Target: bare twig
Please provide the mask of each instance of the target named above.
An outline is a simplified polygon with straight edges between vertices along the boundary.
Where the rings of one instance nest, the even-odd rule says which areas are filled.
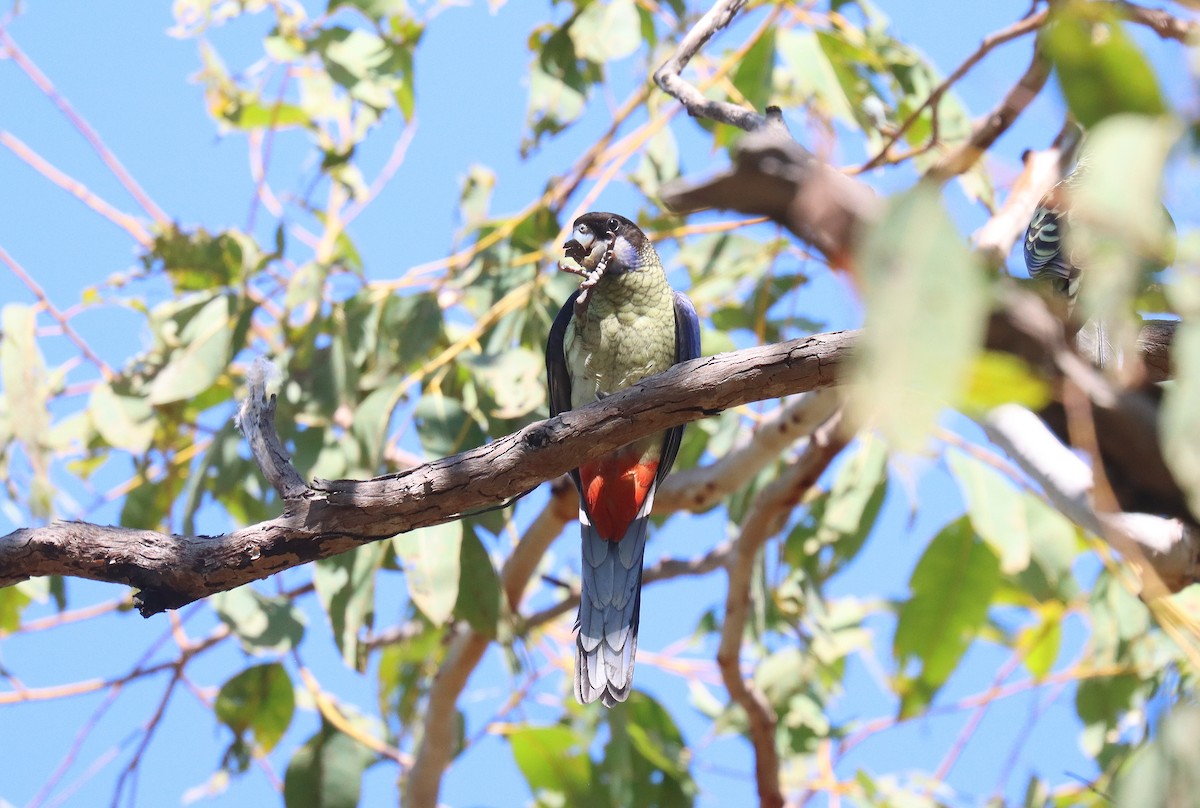
[[[932,108],[933,129],[930,139],[931,146],[937,143],[938,117],[937,105],[948,90],[995,48],[1038,29],[1045,23],[1049,13],[1048,8],[1032,12],[1017,22],[984,38],[978,48],[932,91],[929,95],[896,129],[876,154],[856,170],[856,173],[872,169],[888,161],[890,150],[916,122],[926,109]]]
[[[0,262],[4,263],[30,291],[55,321],[59,323],[64,335],[78,348],[83,355],[96,366],[105,380],[111,380],[114,375],[112,370],[90,347],[72,327],[68,318],[51,302],[43,289],[19,263],[0,246]]]
[[[841,396],[836,390],[830,389],[806,394],[794,399],[767,416],[759,423],[750,439],[712,464],[673,473],[664,482],[655,497],[655,514],[672,513],[681,510],[700,512],[712,507],[743,485],[795,441],[806,437],[832,414],[838,405]]]
[[[968,140],[943,157],[927,172],[927,176],[935,181],[941,182],[968,171],[976,162],[1015,121],[1028,105],[1041,91],[1049,77],[1050,63],[1035,46],[1029,66],[1017,82],[991,112],[976,123]]]
[[[155,204],[91,126],[57,90],[49,79],[25,53],[20,49],[4,27],[0,27],[0,55],[11,59],[61,111],[97,153],[102,161],[145,211],[161,226],[167,226],[172,222],[165,212]]]
[[[742,530],[735,543],[727,567],[729,574],[729,589],[725,601],[725,621],[717,651],[717,665],[730,697],[745,710],[749,725],[750,742],[754,748],[754,769],[760,806],[783,806],[784,796],[779,781],[779,752],[775,746],[775,712],[757,687],[743,678],[740,664],[742,643],[750,608],[750,585],[755,559],[764,543],[782,527],[792,510],[846,444],[846,438],[840,434],[841,415],[836,413],[814,432],[806,450],[778,479],[759,492],[742,523]]]
[[[714,35],[729,24],[746,3],[746,0],[718,0],[681,41],[675,52],[655,73],[654,80],[662,90],[682,102],[691,115],[730,124],[746,131],[757,129],[766,123],[766,117],[755,111],[735,104],[708,99],[693,85],[682,79],[680,73],[687,64]]]
[[[25,143],[8,131],[0,131],[0,144],[12,151],[16,156],[53,183],[77,198],[88,207],[125,231],[144,249],[148,250],[153,247],[154,240],[139,220],[118,209],[97,195],[81,182],[63,172],[43,158]]]
[[[1162,39],[1172,39],[1185,44],[1194,42],[1200,29],[1196,22],[1183,20],[1162,9],[1152,9],[1122,0],[1116,0],[1115,5],[1129,21],[1148,27]]]

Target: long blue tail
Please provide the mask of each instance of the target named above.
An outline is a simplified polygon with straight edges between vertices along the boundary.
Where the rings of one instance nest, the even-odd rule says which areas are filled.
[[[639,620],[643,558],[654,491],[652,486],[641,509],[620,542],[609,542],[599,535],[582,507],[579,512],[582,534],[582,580],[576,653],[575,682],[577,697],[581,704],[589,704],[599,698],[606,707],[625,701],[629,695],[633,677]]]

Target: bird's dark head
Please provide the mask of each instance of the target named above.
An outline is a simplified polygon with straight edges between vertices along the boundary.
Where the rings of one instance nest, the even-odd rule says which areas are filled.
[[[648,243],[646,236],[632,221],[620,215],[604,212],[590,212],[576,218],[570,238],[563,246],[565,255],[588,271],[596,269],[605,253],[611,250],[612,256],[607,272],[617,273],[640,267],[642,263],[641,256]]]

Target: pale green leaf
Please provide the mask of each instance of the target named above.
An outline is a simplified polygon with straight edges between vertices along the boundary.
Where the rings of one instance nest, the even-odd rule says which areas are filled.
[[[467,530],[462,538],[460,556],[460,583],[454,610],[455,616],[467,621],[475,631],[490,638],[496,638],[501,611],[501,591],[498,575],[485,547],[473,531]]]
[[[813,31],[807,30],[785,29],[778,33],[776,43],[782,63],[776,75],[795,84],[795,90],[811,104],[821,114],[852,126],[856,123],[851,103],[826,52]]]
[[[579,14],[569,30],[578,56],[596,63],[602,63],[624,58],[634,53],[642,43],[640,22],[634,0],[594,0]]]
[[[1005,574],[1014,574],[1028,567],[1031,550],[1030,532],[1025,520],[1024,496],[1009,481],[993,468],[978,459],[960,451],[950,451],[947,456],[947,462],[961,491],[967,507],[967,515],[976,532],[990,545],[1000,559],[1001,569]]]
[[[1024,663],[1036,681],[1040,681],[1050,673],[1058,656],[1062,640],[1062,630],[1063,610],[1061,605],[1056,603],[1038,612],[1038,622],[1022,630],[1018,636],[1016,648],[1024,657]]]
[[[457,600],[460,586],[460,560],[463,537],[463,530],[461,521],[454,521],[415,530],[392,538],[392,543],[398,558],[403,566],[410,596],[419,609],[435,624],[442,625],[450,618]]]
[[[1026,362],[1012,354],[986,350],[979,353],[972,365],[962,399],[961,407],[967,414],[982,415],[1004,403],[1016,403],[1036,412],[1048,404],[1051,398],[1051,389],[1045,381],[1033,373]]]
[[[166,365],[157,375],[151,385],[148,397],[149,404],[160,405],[193,398],[208,389],[225,371],[229,361],[233,332],[231,297],[224,295],[216,295],[193,315],[173,338],[178,343]]]
[[[1129,302],[1151,273],[1168,263],[1174,232],[1161,201],[1162,171],[1168,154],[1181,131],[1177,121],[1133,115],[1116,115],[1106,119],[1091,131],[1084,145],[1085,170],[1071,194],[1072,216],[1067,246],[1074,262],[1087,268],[1086,281],[1080,284],[1080,307],[1086,318],[1097,318],[1104,322],[1108,338],[1121,348],[1131,346],[1141,319],[1133,317]]]
[[[858,421],[876,425],[894,447],[907,451],[922,449],[940,411],[959,398],[980,345],[987,312],[987,286],[980,266],[944,210],[936,189],[922,185],[892,199],[882,220],[866,236],[857,260],[865,287],[867,310],[866,325],[853,372],[855,390],[849,401]]]
[[[1160,417],[1161,445],[1164,457],[1175,479],[1187,496],[1189,507],[1193,513],[1200,514],[1200,278],[1193,273],[1181,273],[1169,289],[1172,299],[1183,318],[1176,331],[1171,348],[1172,365],[1175,371],[1175,378],[1166,388]]]
[[[560,796],[558,805],[590,805],[593,801],[592,790],[594,782],[593,767],[587,752],[590,739],[568,726],[553,726],[539,727],[526,725],[513,728],[506,733],[516,762],[535,797],[541,797],[545,791]]]
[[[1162,114],[1166,109],[1154,69],[1125,30],[1113,5],[1082,0],[1072,0],[1053,5],[1054,12],[1041,40],[1044,51],[1054,65],[1061,89],[1072,112],[1085,127],[1091,128],[1109,116],[1127,112],[1154,116]]]
[[[313,579],[318,595],[330,621],[334,636],[346,665],[361,671],[365,665],[365,650],[360,646],[359,637],[362,629],[373,627],[375,580],[387,546],[382,542],[372,542],[333,557],[316,561]]]
[[[140,455],[147,451],[153,439],[155,428],[154,412],[144,395],[117,393],[109,382],[99,381],[93,389],[89,402],[89,411],[93,425],[99,434],[109,445]]]
[[[215,594],[208,599],[224,623],[230,627],[241,642],[243,649],[252,654],[275,654],[285,652],[299,644],[304,632],[304,615],[286,599],[266,597],[246,585],[232,590]]]

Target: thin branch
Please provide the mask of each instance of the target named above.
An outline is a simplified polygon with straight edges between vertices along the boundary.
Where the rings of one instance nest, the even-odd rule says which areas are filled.
[[[1017,82],[991,112],[976,123],[968,140],[943,157],[925,175],[935,181],[942,182],[968,171],[977,161],[1016,120],[1028,105],[1042,90],[1050,74],[1050,63],[1035,45],[1030,64]]]
[[[1183,20],[1162,9],[1151,9],[1132,3],[1119,0],[1114,4],[1129,21],[1148,27],[1162,39],[1172,39],[1185,44],[1194,43],[1200,29],[1200,25],[1192,21]]]
[[[154,203],[97,133],[88,123],[57,90],[49,79],[25,53],[20,49],[4,27],[0,27],[0,47],[4,48],[2,54],[13,60],[34,83],[61,111],[97,153],[103,162],[137,202],[160,226],[168,226],[172,221],[163,210]]]
[[[642,585],[649,585],[660,581],[683,577],[705,575],[726,565],[732,553],[732,542],[726,541],[720,543],[702,556],[690,559],[679,559],[669,558],[661,559],[645,569],[643,573]],[[522,632],[528,632],[554,620],[578,607],[581,594],[577,585],[571,587],[567,596],[558,602],[530,615],[521,621]]]
[[[1042,489],[1057,510],[1080,527],[1113,543],[1114,547],[1131,560],[1143,559],[1171,591],[1178,591],[1197,580],[1200,564],[1197,551],[1198,537],[1190,536],[1179,521],[1145,514],[1098,512],[1092,500],[1093,474],[1087,463],[1060,442],[1041,419],[1031,412],[1016,405],[1004,405],[990,413],[982,423],[989,438],[1006,452]]]
[[[978,48],[970,55],[944,80],[927,97],[897,128],[874,156],[856,170],[855,174],[875,168],[887,161],[890,150],[916,122],[926,109],[932,108],[933,132],[930,138],[930,146],[937,143],[937,126],[939,117],[937,107],[941,99],[950,88],[995,48],[1036,30],[1044,24],[1049,14],[1050,9],[1046,8],[1030,14],[1013,24],[984,38]]]
[[[710,465],[675,472],[666,479],[655,495],[654,514],[665,514],[683,510],[701,512],[707,510],[741,487],[797,440],[807,437],[823,422],[832,415],[840,400],[840,395],[836,390],[828,389],[805,394],[794,399],[767,416],[758,424],[749,440]]]
[[[691,115],[725,123],[747,131],[758,129],[767,122],[766,117],[756,111],[731,103],[708,99],[694,86],[680,77],[682,70],[703,46],[720,30],[728,26],[745,4],[747,0],[718,0],[708,12],[698,21],[681,41],[675,52],[655,73],[654,80],[662,90],[682,102]]]
[[[782,527],[791,511],[848,441],[840,434],[841,416],[836,413],[813,433],[810,443],[802,456],[777,479],[759,493],[745,518],[727,566],[729,580],[725,614],[717,655],[717,663],[730,697],[745,710],[749,724],[748,734],[755,751],[755,772],[760,805],[775,807],[784,805],[784,797],[779,779],[780,762],[775,737],[776,716],[772,707],[754,684],[743,679],[740,666],[740,650],[749,612],[751,579],[756,557],[763,544]]]
[[[0,246],[0,262],[4,263],[30,291],[38,300],[54,320],[59,323],[64,335],[78,348],[83,355],[96,366],[105,380],[111,380],[115,375],[111,368],[94,352],[70,324],[68,318],[51,302],[43,289],[19,263]],[[4,585],[2,576],[0,576],[0,586]]]
[[[153,247],[154,239],[136,218],[118,209],[97,195],[81,182],[63,172],[43,158],[16,136],[7,131],[0,130],[0,143],[11,151],[20,159],[51,182],[77,198],[85,205],[125,231],[144,249],[148,250]]]

